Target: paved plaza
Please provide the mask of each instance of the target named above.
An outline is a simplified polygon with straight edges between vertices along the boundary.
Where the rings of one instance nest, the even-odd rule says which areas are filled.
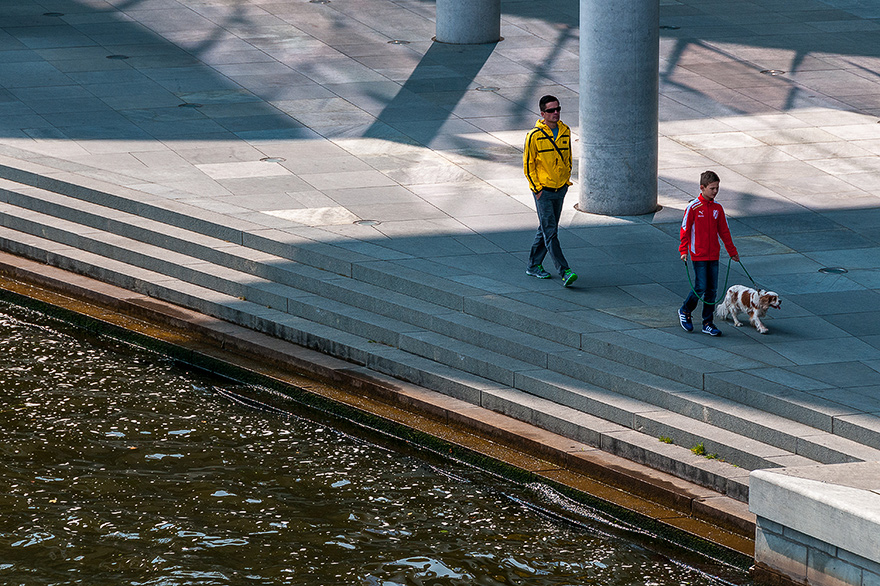
[[[534,308],[550,328],[576,322],[582,333],[613,331],[619,340],[653,344],[682,358],[716,365],[749,380],[788,389],[880,437],[880,244],[880,2],[865,0],[661,0],[659,212],[643,217],[606,217],[576,211],[577,177],[566,202],[560,238],[567,258],[580,277],[572,289],[563,288],[559,279],[537,280],[523,274],[536,225],[534,205],[522,171],[522,141],[538,116],[537,99],[547,93],[560,97],[563,119],[578,135],[578,0],[504,0],[501,42],[479,47],[434,44],[434,2],[419,0],[0,0],[0,165],[39,170],[73,184],[99,180],[188,213],[279,232],[409,274],[419,273],[486,296]],[[721,175],[720,195],[746,270],[757,283],[780,294],[783,308],[768,315],[769,335],[719,322],[722,338],[683,332],[675,314],[689,286],[678,252],[678,231],[683,209],[698,192],[699,174],[708,168]],[[734,262],[729,283],[750,284],[745,272]]]

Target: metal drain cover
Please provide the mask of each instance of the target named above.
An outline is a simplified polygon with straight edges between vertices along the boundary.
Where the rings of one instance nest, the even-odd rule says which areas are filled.
[[[819,272],[827,274],[843,274],[848,272],[847,269],[840,267],[824,267],[819,269]]]

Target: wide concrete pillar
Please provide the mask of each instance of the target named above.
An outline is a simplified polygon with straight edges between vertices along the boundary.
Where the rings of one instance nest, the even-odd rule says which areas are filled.
[[[436,0],[436,41],[444,43],[459,44],[478,44],[498,42],[501,38],[500,34],[501,28],[501,0]]]
[[[579,210],[606,215],[640,215],[657,210],[659,52],[659,0],[580,0],[580,113]]]

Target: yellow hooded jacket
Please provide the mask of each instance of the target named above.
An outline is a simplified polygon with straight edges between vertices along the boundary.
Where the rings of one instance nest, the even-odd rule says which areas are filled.
[[[545,188],[558,189],[566,185],[571,185],[570,179],[572,167],[571,142],[571,136],[569,127],[560,121],[558,125],[558,132],[554,147],[553,132],[542,119],[538,119],[535,126],[527,135],[524,146],[523,161],[524,172],[529,182],[530,189],[535,193]]]

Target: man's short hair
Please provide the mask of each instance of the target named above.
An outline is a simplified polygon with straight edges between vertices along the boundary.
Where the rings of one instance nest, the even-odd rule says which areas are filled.
[[[703,187],[707,186],[711,183],[716,182],[721,182],[719,177],[714,171],[708,170],[702,173],[700,177],[700,186]]]
[[[544,113],[546,104],[554,101],[558,103],[560,101],[554,96],[550,95],[546,95],[540,98],[539,105],[540,111]]]

